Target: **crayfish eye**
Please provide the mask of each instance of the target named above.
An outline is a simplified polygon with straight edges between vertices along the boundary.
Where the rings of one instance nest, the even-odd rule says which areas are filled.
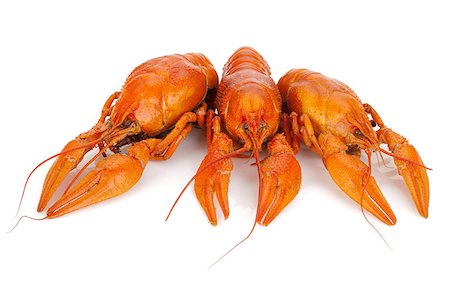
[[[243,128],[246,129],[244,130],[248,132],[249,129],[248,124],[249,123],[244,123]]]
[[[261,121],[259,125],[259,130],[262,130],[264,127],[264,125]]]
[[[357,128],[354,132],[355,137],[359,138],[363,137],[363,136],[362,132],[358,129]]]

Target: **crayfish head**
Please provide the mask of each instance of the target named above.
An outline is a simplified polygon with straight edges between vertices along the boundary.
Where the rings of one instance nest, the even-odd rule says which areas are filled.
[[[367,115],[363,114],[358,114],[354,113],[351,115],[347,115],[345,123],[345,143],[355,145],[363,149],[367,149],[377,151],[380,145],[379,139],[373,129],[372,124],[368,119]]]
[[[244,142],[244,146],[249,150],[260,151],[263,145],[267,140],[270,137],[276,132],[271,126],[271,124],[266,121],[259,116],[258,113],[248,113],[240,125],[238,131],[239,139]]]
[[[235,109],[232,114],[230,111],[225,117],[225,125],[229,133],[241,141],[248,150],[255,149],[259,151],[265,141],[276,133],[280,119],[281,105],[272,101],[271,97],[264,88],[257,84],[249,83],[240,89],[235,98],[230,102],[229,109]]]

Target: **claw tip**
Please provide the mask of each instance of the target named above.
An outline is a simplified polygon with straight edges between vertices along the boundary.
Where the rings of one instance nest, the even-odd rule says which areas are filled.
[[[428,209],[423,209],[425,210],[420,211],[420,215],[425,218],[428,218]]]

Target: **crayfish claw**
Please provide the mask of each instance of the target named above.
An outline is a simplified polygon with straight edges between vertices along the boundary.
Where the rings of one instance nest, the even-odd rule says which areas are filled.
[[[347,146],[334,136],[330,134],[326,135],[320,135],[319,140],[324,154],[322,157],[325,165],[331,177],[341,190],[357,203],[387,225],[394,225],[396,222],[396,217],[375,181],[375,180],[370,174],[369,167],[360,160],[357,156],[346,154]]]
[[[214,204],[214,195],[215,193],[225,219],[227,219],[229,215],[228,194],[228,186],[232,164],[230,167],[230,163],[225,163],[220,170],[215,172],[214,175],[204,176],[204,178],[200,177],[196,178],[195,191],[197,198],[205,212],[208,218],[209,222],[213,225],[217,225],[217,219],[216,212]],[[227,160],[230,162],[232,160]]]
[[[119,195],[129,190],[140,178],[143,171],[143,167],[141,161],[134,157],[123,155],[112,155],[96,163],[96,168],[92,170],[48,209],[47,214],[47,218],[54,218]]]
[[[42,212],[46,207],[48,203],[60,185],[69,173],[71,171],[80,163],[86,153],[94,147],[94,145],[90,145],[84,139],[76,138],[68,143],[64,148],[61,153],[53,164],[46,176],[37,210],[38,212]]]
[[[233,144],[231,139],[223,133],[215,133],[212,143],[208,150],[208,152],[201,164],[198,170],[194,186],[196,195],[199,202],[206,214],[210,223],[213,225],[217,225],[217,221],[216,210],[214,204],[214,194],[216,194],[217,199],[224,215],[225,219],[229,217],[228,192],[228,186],[233,165],[231,158],[227,158],[217,161],[216,160],[231,152],[233,148]]]
[[[295,157],[292,149],[288,144],[283,134],[277,134],[268,144],[269,156],[261,162],[262,176],[262,180],[260,192],[260,199],[258,204],[256,220],[259,224],[266,225],[270,224],[275,217],[292,201],[299,192],[301,181],[301,169],[299,164]]]
[[[426,218],[428,217],[429,196],[429,182],[425,167],[416,149],[402,136],[388,128],[383,128],[378,131],[380,138],[383,143],[387,143],[390,150],[394,156],[394,161],[398,170],[398,172],[403,178],[409,190],[418,211],[422,216]]]

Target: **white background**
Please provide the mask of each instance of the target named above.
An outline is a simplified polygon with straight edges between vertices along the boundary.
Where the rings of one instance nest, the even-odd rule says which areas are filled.
[[[231,216],[225,223],[221,217],[218,227],[209,226],[191,188],[183,197],[169,222],[163,222],[168,210],[186,181],[194,174],[206,151],[203,132],[195,130],[169,161],[149,163],[141,180],[131,191],[117,198],[53,220],[24,222],[11,234],[0,234],[0,280],[5,281],[138,281],[184,279],[223,281],[250,279],[318,281],[322,280],[381,281],[414,279],[426,281],[435,275],[448,282],[450,193],[447,168],[449,135],[448,104],[445,99],[449,96],[449,9],[441,1],[377,1],[372,4],[362,1],[331,3],[320,1],[261,1],[250,3],[243,1],[164,1],[146,2],[125,1],[122,5],[113,2],[75,1],[71,4],[49,1],[12,1],[0,3],[0,35],[1,151],[0,228],[5,231],[11,228],[22,187],[28,172],[40,161],[57,152],[72,138],[91,127],[98,118],[104,101],[114,91],[119,90],[126,77],[133,68],[147,59],[173,53],[201,52],[209,57],[219,72],[229,56],[240,46],[249,45],[257,49],[271,65],[275,81],[292,67],[306,67],[345,82],[357,92],[363,101],[372,103],[389,126],[410,139],[419,151],[425,163],[434,169],[429,174],[431,190],[429,219],[419,217],[405,186],[388,157],[388,168],[378,166],[374,158],[374,175],[397,216],[397,226],[389,227],[369,216],[394,250],[389,250],[377,234],[364,219],[358,206],[345,196],[330,179],[319,157],[304,150],[297,155],[303,171],[303,181],[300,193],[269,227],[258,226],[251,238],[212,269],[207,267],[248,233],[254,219],[257,197],[257,172],[244,160],[236,160],[230,188]],[[30,181],[21,213],[41,217],[35,211],[43,179],[50,163],[37,171]]]

